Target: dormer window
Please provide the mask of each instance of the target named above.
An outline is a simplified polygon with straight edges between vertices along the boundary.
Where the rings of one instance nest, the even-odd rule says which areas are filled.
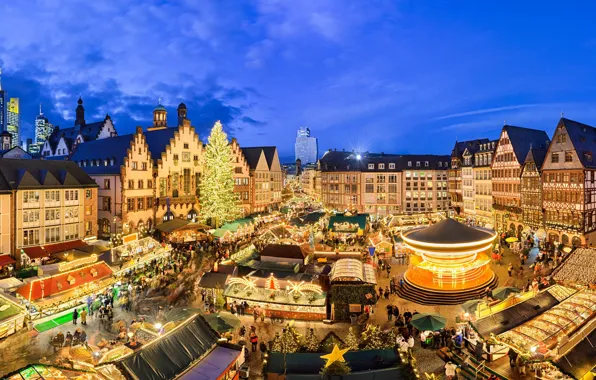
[[[108,159],[104,160],[104,166],[108,166],[108,160],[106,160]]]
[[[442,167],[442,162],[438,162],[438,166],[441,167]]]
[[[429,167],[429,161],[425,161],[425,167]]]
[[[408,161],[407,165],[409,166],[407,167],[412,167],[412,162],[410,161]]]
[[[445,167],[448,167],[448,163],[446,161],[444,164]]]
[[[114,159],[110,159],[110,165],[113,166],[114,166]]]
[[[421,165],[420,161],[417,161],[416,163],[416,167],[420,167]]]
[[[368,165],[368,169],[372,169],[370,170],[374,169],[374,164],[373,163],[369,163]]]
[[[389,169],[395,169],[395,163],[389,163]]]
[[[592,153],[590,152],[584,152],[584,156],[586,161],[588,162],[592,162]]]
[[[385,169],[385,164],[384,163],[380,163],[378,166],[379,169]]]

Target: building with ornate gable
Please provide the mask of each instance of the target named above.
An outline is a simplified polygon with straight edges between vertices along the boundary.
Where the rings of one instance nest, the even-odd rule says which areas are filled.
[[[542,195],[544,214],[544,222],[548,239],[553,242],[557,242],[573,246],[594,244],[596,240],[596,162],[594,156],[596,152],[596,128],[564,118],[561,118],[555,130],[542,167]]]
[[[523,217],[523,211],[521,205],[521,176],[522,166],[531,147],[538,149],[545,149],[550,142],[546,133],[541,130],[505,125],[502,129],[491,166],[492,174],[492,188],[494,219],[494,229],[500,232],[507,231],[520,236],[524,228]]]
[[[204,144],[188,119],[186,106],[182,102],[177,108],[178,126],[172,127],[167,126],[167,109],[159,103],[153,111],[153,124],[146,129],[137,126],[136,133],[91,141],[77,145],[71,158],[99,184],[98,203],[99,235],[105,239],[118,230],[127,233],[141,230],[144,226],[148,230],[156,225],[175,218],[197,220],[200,215],[200,183],[204,168]],[[282,178],[277,149],[272,147],[242,148],[233,138],[229,144],[233,154],[235,191],[244,215],[276,209],[281,202]]]
[[[464,159],[463,155],[466,150],[472,159],[480,144],[484,144],[490,141],[487,139],[478,139],[460,142],[456,141],[451,153],[451,160],[448,175],[448,190],[450,198],[450,205],[455,215],[464,215],[464,209],[463,176],[463,169]],[[471,164],[468,166],[471,168]],[[470,199],[468,196],[468,202]]]
[[[53,132],[41,147],[41,154],[42,158],[67,159],[75,149],[77,145],[87,142],[117,136],[117,132],[108,114],[103,121],[87,123],[85,119],[85,110],[83,106],[83,100],[79,98],[76,110],[76,118],[73,127],[67,128],[54,127]]]

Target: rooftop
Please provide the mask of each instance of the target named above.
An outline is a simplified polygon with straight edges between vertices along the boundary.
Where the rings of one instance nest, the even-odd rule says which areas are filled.
[[[494,232],[477,228],[469,227],[451,218],[447,218],[431,226],[415,230],[406,235],[409,240],[423,243],[444,244],[461,244],[481,241],[495,236]]]

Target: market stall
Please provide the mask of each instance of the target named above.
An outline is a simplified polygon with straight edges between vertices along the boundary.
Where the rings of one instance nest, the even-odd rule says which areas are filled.
[[[360,260],[356,259],[347,258],[341,259],[334,263],[329,275],[331,286],[331,319],[341,321],[348,321],[352,317],[364,313],[367,306],[374,305],[376,301],[376,295],[375,286],[377,282],[374,269],[372,265],[364,263]]]
[[[173,219],[156,226],[156,230],[160,231],[162,239],[178,244],[187,243],[204,240],[207,236],[204,232],[210,228],[209,226],[199,223],[195,223],[181,219]]]
[[[554,356],[551,351],[564,336],[568,338],[584,324],[594,316],[596,312],[596,294],[590,291],[583,291],[575,294],[556,306],[546,311],[537,317],[521,325],[499,335],[497,338],[501,341],[514,347],[518,350],[525,353],[530,353],[547,357]]]
[[[394,246],[392,241],[390,237],[383,235],[381,231],[377,234],[375,234],[369,237],[369,241],[371,246],[375,248],[375,254],[381,256],[388,257],[392,254]]]
[[[23,299],[32,314],[50,315],[73,307],[82,304],[85,296],[101,291],[116,282],[112,275],[112,269],[103,262],[97,262],[97,257],[82,259],[62,264],[59,273],[51,276],[37,278],[17,289],[17,296]]]
[[[117,274],[129,269],[142,267],[151,261],[161,259],[168,256],[171,250],[171,246],[167,245],[160,245],[158,241],[150,237],[139,239],[133,237],[129,241],[125,241],[122,245],[112,248],[111,252],[99,257],[112,265],[120,264]]]
[[[27,314],[27,310],[20,305],[17,300],[7,295],[5,295],[0,292],[0,339],[2,339],[13,334],[22,329],[25,325],[25,321]]]
[[[265,277],[261,271],[255,271],[244,277],[235,277],[230,279],[223,294],[229,305],[234,301],[239,302],[247,302],[250,309],[257,307],[264,311],[267,316],[306,320],[322,320],[326,318],[326,294],[316,282],[313,276],[288,272],[271,273]]]

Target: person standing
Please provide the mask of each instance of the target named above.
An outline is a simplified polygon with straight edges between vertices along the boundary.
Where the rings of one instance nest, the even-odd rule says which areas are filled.
[[[391,321],[392,319],[393,313],[393,309],[392,305],[387,305],[386,310],[387,308],[387,313],[388,321]]]
[[[75,325],[77,324],[77,320],[79,315],[77,310],[76,307],[73,311],[72,316],[74,326]]]
[[[87,319],[86,321],[87,315],[88,313],[86,308],[83,308],[81,312],[80,311],[81,323],[83,325],[87,325]]]
[[[512,277],[513,265],[514,264],[510,263],[507,270],[509,278],[510,277]]]

